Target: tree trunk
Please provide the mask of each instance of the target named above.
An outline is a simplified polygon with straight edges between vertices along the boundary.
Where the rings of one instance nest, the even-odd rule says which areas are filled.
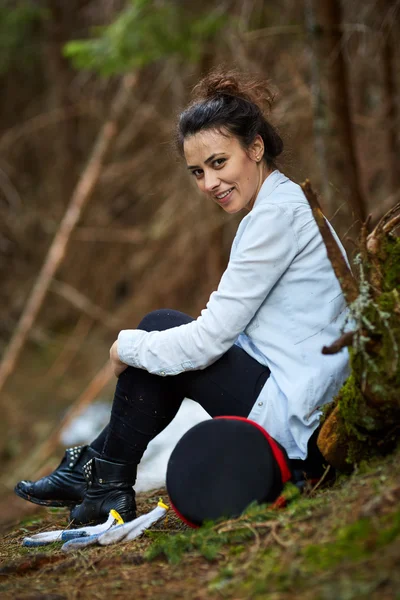
[[[321,72],[322,74],[321,56],[318,50],[316,42],[316,28],[315,13],[313,9],[313,0],[305,0],[305,18],[307,31],[309,32],[310,46],[310,79],[313,115],[313,123],[314,143],[317,163],[320,170],[322,194],[324,201],[324,206],[328,215],[333,214],[335,207],[335,199],[331,185],[329,183],[329,175],[327,141],[325,132],[328,119],[327,110],[327,106],[324,101],[321,86]]]
[[[383,74],[384,79],[383,84],[383,96],[384,112],[382,116],[382,126],[387,130],[388,170],[390,194],[394,194],[400,190],[400,172],[398,164],[398,152],[399,148],[398,139],[398,118],[396,102],[396,88],[395,71],[396,67],[395,42],[395,33],[392,29],[392,24],[388,9],[385,12],[386,2],[381,1],[378,6],[382,11],[381,16],[383,19],[381,29],[383,36],[382,52]]]
[[[50,91],[49,98],[49,106],[50,112],[56,110],[60,111],[61,115],[66,115],[71,108],[70,85],[75,74],[71,68],[69,63],[63,55],[63,47],[69,40],[76,25],[76,15],[80,7],[80,0],[71,0],[67,3],[60,0],[47,0],[46,5],[49,17],[44,21],[46,36],[43,61]],[[76,118],[72,118],[65,120],[61,118],[53,143],[54,157],[52,172],[54,180],[53,187],[60,202],[63,206],[71,194],[77,173]]]
[[[352,233],[359,230],[366,217],[365,203],[361,187],[351,116],[347,68],[344,56],[341,29],[342,20],[340,0],[310,0],[307,4],[307,20],[312,40],[312,49],[316,56],[313,60],[314,80],[320,82],[320,91],[315,116],[318,132],[317,141],[321,146],[321,131],[325,132],[324,154],[330,158],[326,161],[330,187],[335,191],[335,195],[344,199],[347,203],[347,207],[342,207],[334,223],[342,233],[349,228],[349,221],[356,221]],[[317,147],[318,155],[321,150]]]

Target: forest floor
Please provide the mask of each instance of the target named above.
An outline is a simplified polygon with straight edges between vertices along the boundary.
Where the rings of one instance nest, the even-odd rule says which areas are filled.
[[[310,490],[300,497],[293,487],[286,492],[293,497],[285,508],[272,510],[268,507],[251,507],[244,517],[197,530],[190,530],[173,515],[137,540],[116,546],[94,547],[68,553],[61,552],[60,544],[29,550],[21,545],[22,538],[30,533],[66,526],[67,511],[63,509],[37,509],[34,513],[14,523],[3,524],[0,545],[0,597],[24,600],[66,600],[79,598],[188,599],[224,598],[237,600],[267,598],[273,600],[299,599],[350,600],[361,599],[400,600],[400,450],[385,459],[363,466],[350,476],[341,476],[329,487]],[[154,509],[160,495],[166,499],[165,490],[138,495],[138,514]]]

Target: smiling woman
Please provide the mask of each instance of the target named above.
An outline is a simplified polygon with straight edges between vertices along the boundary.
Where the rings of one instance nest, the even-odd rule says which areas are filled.
[[[273,96],[264,82],[232,73],[225,74],[220,71],[213,71],[194,88],[194,101],[180,116],[177,132],[177,148],[185,156],[189,169],[196,178],[199,189],[208,195],[229,213],[234,213],[244,209],[251,210],[263,182],[276,166],[275,159],[283,151],[283,143],[275,128],[268,122],[263,113],[262,107],[271,108]]]
[[[212,483],[210,495],[227,488],[232,494],[245,484],[249,463],[265,484],[262,498],[245,493],[247,500],[273,501],[290,471],[295,479],[299,471],[314,476],[321,473],[322,459],[316,445],[321,407],[332,399],[348,374],[348,350],[328,357],[321,354],[321,348],[329,345],[338,338],[346,320],[346,305],[310,208],[299,186],[276,169],[275,159],[283,150],[282,139],[265,117],[264,110],[271,107],[272,95],[263,82],[230,72],[217,71],[209,74],[195,88],[192,102],[180,116],[177,129],[177,145],[201,192],[229,213],[246,211],[233,242],[229,263],[216,292],[212,293],[206,307],[197,320],[173,310],[159,310],[146,315],[135,330],[122,330],[109,352],[117,381],[110,423],[98,438],[88,446],[68,450],[59,467],[50,475],[35,482],[23,481],[17,484],[16,493],[27,500],[48,506],[73,505],[71,516],[76,524],[105,521],[110,509],[116,509],[126,521],[134,518],[136,509],[133,488],[137,467],[149,442],[171,422],[185,397],[195,400],[213,417],[249,418],[258,428],[245,429],[235,422],[233,437],[221,437],[219,432],[226,429],[220,425],[213,441],[201,438],[192,456],[185,450],[183,458],[189,474],[196,464],[202,473],[202,487],[209,483],[204,465],[214,465],[219,474]],[[258,457],[247,453],[248,444],[233,448],[238,426],[245,434],[263,431],[262,446],[269,456],[262,468]],[[191,488],[186,498],[194,497]]]
[[[212,130],[206,130],[194,134],[184,141],[184,152],[188,168],[195,177],[199,189],[229,213],[235,213],[244,209],[251,210],[263,182],[272,171],[262,159],[264,149],[262,139],[258,134],[249,149],[245,150],[236,138],[230,134]]]

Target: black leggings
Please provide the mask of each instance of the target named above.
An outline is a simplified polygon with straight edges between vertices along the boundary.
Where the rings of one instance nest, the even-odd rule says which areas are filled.
[[[164,377],[152,374],[145,370],[129,367],[119,376],[115,392],[111,415],[109,424],[91,445],[96,450],[102,453],[103,458],[110,461],[138,464],[150,441],[164,429],[174,418],[184,398],[188,397],[199,403],[212,417],[227,415],[247,417],[270,374],[269,369],[258,362],[237,346],[233,346],[217,361],[203,370],[188,371],[177,375]],[[149,331],[160,331],[188,323],[194,319],[178,311],[164,309],[149,313],[139,324],[138,329]]]

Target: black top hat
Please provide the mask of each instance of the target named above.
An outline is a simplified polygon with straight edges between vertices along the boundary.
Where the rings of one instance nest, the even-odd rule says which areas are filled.
[[[239,516],[251,502],[265,503],[274,502],[282,491],[284,485],[291,477],[288,457],[285,450],[258,424],[245,418],[228,416],[215,418],[197,424],[184,434],[174,449],[168,462],[166,483],[171,505],[180,518],[192,527],[200,526],[204,521]]]

